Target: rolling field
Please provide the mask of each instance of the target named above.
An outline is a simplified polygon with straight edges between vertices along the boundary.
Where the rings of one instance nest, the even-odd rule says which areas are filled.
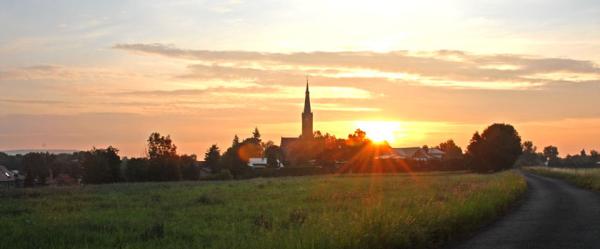
[[[532,173],[561,179],[572,183],[580,187],[593,190],[600,191],[600,168],[583,168],[579,169],[573,168],[560,168],[538,167],[529,167],[524,170]]]
[[[240,181],[117,184],[77,187],[1,190],[0,195],[0,225],[3,229],[1,248],[435,248],[478,229],[481,225],[492,220],[505,211],[526,190],[526,183],[519,174],[509,171],[490,175],[432,173],[427,174],[322,176],[258,179]]]

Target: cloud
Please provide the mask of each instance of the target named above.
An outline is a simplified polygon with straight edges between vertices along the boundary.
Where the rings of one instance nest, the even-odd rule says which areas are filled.
[[[189,98],[196,98],[198,97],[209,98],[208,101],[217,101],[221,100],[232,101],[228,97],[239,99],[240,98],[253,99],[256,101],[278,99],[276,100],[291,99],[300,99],[304,98],[303,92],[304,90],[303,86],[289,86],[277,85],[265,86],[257,85],[259,86],[239,87],[212,87],[201,89],[187,89],[165,90],[131,91],[113,93],[118,96],[159,97],[161,101],[165,98],[175,98],[179,100]],[[372,97],[371,93],[367,91],[355,88],[349,87],[321,86],[314,86],[310,89],[314,90],[311,99],[368,99]],[[210,98],[211,97],[219,98],[219,100]]]
[[[42,100],[22,99],[8,99],[0,98],[0,102],[2,102],[12,104],[29,104],[46,105],[61,104],[66,103],[65,101],[51,100]]]
[[[162,44],[116,44],[112,48],[143,54],[156,55],[193,61],[197,63],[189,66],[190,73],[179,77],[201,79],[217,78],[225,80],[236,79],[272,79],[282,74],[297,75],[308,73],[312,75],[334,78],[342,78],[350,72],[355,74],[353,78],[365,77],[414,82],[432,86],[463,88],[504,89],[523,89],[538,88],[554,81],[564,81],[575,82],[573,78],[593,80],[600,79],[600,68],[595,62],[561,58],[540,58],[531,56],[506,54],[500,55],[486,55],[472,54],[461,51],[450,51],[446,50],[427,52],[394,51],[382,53],[374,52],[314,52],[274,53],[239,51],[220,51],[181,49],[176,47]],[[572,77],[559,77],[558,74],[568,74]]]
[[[114,95],[122,95],[145,96],[163,96],[161,97],[170,96],[192,96],[207,95],[213,93],[238,93],[257,92],[270,93],[277,92],[278,89],[274,87],[256,86],[252,86],[248,87],[216,87],[200,89],[187,89],[165,90],[157,90],[135,91],[118,92]]]
[[[135,73],[110,69],[108,68],[80,67],[57,65],[51,65],[44,64],[40,65],[37,65],[0,70],[0,81],[31,80],[55,80],[78,81],[84,80],[88,81],[97,80],[111,80],[127,78],[141,77],[141,75]]]

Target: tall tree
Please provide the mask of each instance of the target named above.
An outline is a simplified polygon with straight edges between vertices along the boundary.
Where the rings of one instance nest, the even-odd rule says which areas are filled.
[[[207,151],[204,158],[205,164],[208,168],[210,168],[212,172],[217,173],[219,172],[221,167],[220,163],[221,159],[221,153],[219,147],[215,144],[213,144]]]
[[[232,146],[230,147],[238,147],[240,144],[240,140],[237,134],[236,134],[233,139],[232,142]]]
[[[160,181],[175,181],[181,179],[181,173],[178,155],[176,152],[177,147],[176,146],[171,139],[169,135],[165,136],[161,136],[158,132],[153,132],[148,139],[148,149],[147,153],[149,160],[148,174],[149,180]]]
[[[260,143],[261,141],[261,135],[257,127],[256,126],[252,134],[252,138],[256,140],[256,141]]]
[[[521,139],[514,127],[508,124],[492,124],[491,126],[487,127],[481,135],[477,133],[474,134],[471,144],[469,144],[467,154],[470,160],[470,165],[471,169],[477,172],[493,172],[511,168],[522,153]]]

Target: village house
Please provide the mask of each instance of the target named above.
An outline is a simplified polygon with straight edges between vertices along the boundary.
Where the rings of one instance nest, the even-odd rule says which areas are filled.
[[[259,158],[249,158],[248,164],[247,165],[253,169],[260,169],[267,168],[268,166],[268,159],[263,157]],[[277,161],[277,168],[279,168],[283,167],[283,165],[278,159]]]
[[[9,170],[4,166],[0,165],[0,188],[21,187],[24,179],[25,178],[21,175],[20,175],[18,171],[13,171]]]

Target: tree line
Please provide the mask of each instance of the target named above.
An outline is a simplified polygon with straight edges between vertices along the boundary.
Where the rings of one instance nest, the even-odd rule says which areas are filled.
[[[426,152],[430,149],[435,148],[445,152],[441,160],[391,159],[384,157],[393,153],[391,146],[386,143],[375,143],[368,138],[366,132],[358,129],[344,138],[338,138],[333,135],[316,131],[311,139],[299,139],[288,147],[285,152],[271,141],[263,141],[257,127],[249,138],[241,139],[235,135],[230,146],[224,152],[215,144],[211,145],[203,155],[202,161],[195,155],[178,155],[176,146],[169,135],[164,136],[156,132],[152,133],[147,140],[147,149],[145,157],[132,158],[120,157],[118,149],[111,146],[68,154],[30,153],[23,155],[10,156],[0,152],[0,164],[20,171],[25,177],[24,186],[42,185],[52,180],[57,184],[71,184],[78,182],[94,184],[123,182],[168,181],[210,179],[240,179],[261,176],[300,175],[334,173],[377,173],[434,170],[470,170],[474,172],[485,173],[496,172],[518,166],[529,166],[546,164],[550,166],[587,167],[594,166],[600,159],[597,151],[592,150],[589,154],[583,149],[579,155],[568,155],[564,158],[559,158],[558,149],[554,146],[547,146],[540,153],[530,140],[521,143],[521,138],[515,128],[508,124],[492,124],[481,133],[475,132],[464,152],[452,139],[433,147],[423,146],[422,150]],[[263,170],[254,170],[248,166],[249,158],[267,158],[267,167]],[[284,162],[286,167],[279,168]]]
[[[44,185],[50,182],[58,184],[69,184],[84,183],[95,184],[125,182],[197,180],[202,177],[202,171],[207,172],[205,179],[231,179],[235,177],[240,178],[251,171],[247,164],[249,158],[267,156],[270,165],[274,167],[280,156],[279,147],[270,141],[263,142],[259,130],[255,128],[251,137],[241,141],[236,134],[231,147],[221,155],[218,145],[212,145],[204,155],[204,161],[200,161],[195,154],[189,155],[181,155],[177,153],[177,147],[169,135],[164,136],[157,132],[152,133],[148,138],[145,157],[129,158],[119,156],[119,150],[111,145],[105,148],[94,148],[88,151],[82,151],[69,154],[51,154],[47,152],[33,152],[22,155],[10,156],[0,151],[0,165],[6,166],[12,170],[17,170],[25,177],[24,186]]]
[[[0,153],[0,164],[7,166],[10,170],[18,170],[25,177],[24,182],[25,186],[43,185],[51,181],[57,184],[74,184],[79,182],[94,184],[123,182],[154,181],[196,180],[200,177],[198,173],[200,169],[195,155],[178,155],[176,151],[177,148],[169,136],[163,136],[156,132],[149,135],[146,157],[134,158],[120,158],[118,148],[110,146],[106,148],[94,148],[88,151],[82,151],[69,154],[55,154],[34,152],[23,155],[10,156],[4,153]]]
[[[559,150],[557,146],[550,145],[545,147],[539,152],[537,148],[531,141],[525,141],[523,144],[523,154],[517,162],[517,165],[522,166],[539,166],[543,165],[551,167],[559,167],[580,168],[597,167],[600,160],[600,156],[597,150],[590,150],[589,153],[584,149],[581,150],[579,154],[572,155],[568,154],[564,157],[559,157]]]

